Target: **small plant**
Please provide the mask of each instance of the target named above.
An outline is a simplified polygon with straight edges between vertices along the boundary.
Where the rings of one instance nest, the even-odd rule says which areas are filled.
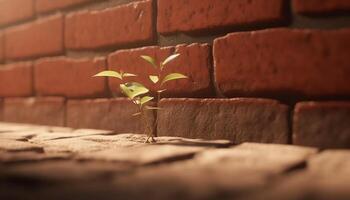
[[[133,114],[133,116],[140,116],[141,120],[143,119],[145,128],[144,133],[148,136],[145,142],[147,143],[152,142],[156,142],[154,138],[153,129],[149,123],[146,116],[146,110],[156,110],[161,108],[154,106],[149,105],[152,101],[157,105],[161,98],[161,93],[166,92],[165,84],[170,81],[174,80],[187,78],[188,77],[180,73],[171,73],[163,76],[163,71],[170,62],[177,58],[181,54],[173,54],[158,64],[156,60],[150,56],[142,55],[141,58],[148,62],[151,66],[155,68],[158,74],[148,74],[149,79],[156,88],[156,95],[155,97],[150,94],[150,90],[143,85],[142,83],[138,82],[124,82],[124,77],[137,77],[136,74],[129,73],[121,71],[119,72],[109,70],[101,72],[93,76],[98,77],[110,77],[119,79],[123,82],[119,86],[121,93],[125,95],[128,99],[138,107],[138,112]],[[157,119],[155,124],[159,123]]]

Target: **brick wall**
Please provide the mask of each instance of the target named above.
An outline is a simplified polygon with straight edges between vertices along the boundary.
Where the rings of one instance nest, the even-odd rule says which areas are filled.
[[[169,70],[178,71],[188,75],[189,79],[169,84],[169,89],[160,103],[162,109],[157,114],[148,116],[150,120],[158,119],[157,134],[212,139],[229,139],[236,143],[247,142],[289,143],[326,148],[350,148],[350,1],[344,0],[130,0],[0,0],[0,119],[9,122],[17,122],[88,128],[114,129],[118,132],[141,132],[143,125],[129,115],[136,110],[117,90],[118,82],[104,78],[91,78],[94,74],[105,69],[122,70],[140,74],[142,80],[147,81],[144,76],[152,70],[139,56],[144,54],[153,56],[160,60],[176,52],[181,54],[180,58],[169,65]]]

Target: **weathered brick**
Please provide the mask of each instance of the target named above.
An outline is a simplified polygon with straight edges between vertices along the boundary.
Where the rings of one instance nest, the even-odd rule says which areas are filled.
[[[337,102],[306,102],[298,103],[295,108],[294,112],[293,123],[293,143],[298,145],[302,145],[318,147],[323,148],[350,148],[350,102]]]
[[[348,148],[347,150],[343,149],[339,150],[338,149],[336,150],[325,150],[308,160],[307,164],[308,168],[308,170],[315,173],[324,174],[328,174],[332,176],[337,175],[343,176],[346,175],[350,175],[350,151]]]
[[[157,23],[158,32],[166,34],[177,32],[189,32],[202,30],[222,28],[232,26],[238,26],[242,25],[281,21],[284,17],[283,10],[284,4],[283,0],[217,0],[159,0],[158,3],[158,25]]]
[[[4,33],[0,32],[0,63],[3,61],[4,57],[4,39],[3,34]]]
[[[350,95],[350,79],[348,78],[350,74],[350,61],[347,56],[350,51],[350,29],[343,29],[331,31],[311,30],[273,29],[268,30],[238,33],[234,33],[215,40],[214,45],[214,67],[216,83],[221,91],[228,96],[234,96],[241,95],[246,96],[261,95],[265,96],[294,95],[299,97],[304,96],[324,96],[333,95],[337,96]]]
[[[350,178],[349,174],[338,173],[338,171],[334,171],[325,173],[320,173],[308,170],[298,170],[298,172],[294,172],[289,175],[279,177],[278,182],[271,187],[266,187],[258,192],[252,192],[247,196],[242,199],[251,200],[261,200],[268,199],[275,200],[282,199],[286,200],[305,199],[321,200],[322,199],[346,200],[350,198],[350,192],[348,186],[350,182]],[[343,163],[339,163],[340,165]]]
[[[43,13],[55,10],[79,5],[93,0],[36,0],[35,4],[36,12],[41,13]]]
[[[120,176],[115,181],[115,191],[121,196],[126,196],[131,199],[141,199],[145,196],[155,199],[186,199],[238,199],[250,199],[245,197],[249,195],[256,194],[260,191],[264,192],[273,185],[277,185],[280,183],[271,184],[271,180],[280,180],[283,176],[280,175],[296,167],[300,166],[306,159],[314,154],[315,150],[311,148],[300,147],[284,145],[272,145],[248,143],[231,148],[211,149],[196,153],[193,159],[188,159],[182,162],[174,162],[170,164],[163,164],[153,167],[143,167],[136,171],[125,176]],[[166,148],[168,145],[151,145],[146,147],[136,148],[138,152],[133,149],[127,148],[131,152],[126,151],[125,156],[120,154],[120,150],[113,150],[91,153],[90,158],[102,157],[103,152],[108,161],[113,160],[130,159],[129,155],[137,154],[139,160],[143,160],[143,154],[149,160],[159,155],[169,154],[175,150],[182,152],[182,158],[185,152],[189,153],[191,149],[190,145],[186,152],[184,147],[178,148]],[[284,199],[299,199],[295,196],[282,196],[282,198],[262,198],[271,200]],[[160,186],[156,188],[152,187],[154,185]]]
[[[84,59],[74,59],[63,57],[57,57],[53,58],[47,58],[41,59],[36,62],[34,67],[35,85],[35,90],[38,95],[49,96],[83,97],[92,97],[107,96],[107,79],[103,77],[101,78],[94,78],[92,76],[101,71],[106,70],[106,59],[101,57],[92,59],[88,58]]]
[[[165,87],[167,91],[163,93],[163,96],[180,96],[184,97],[203,96],[208,96],[212,94],[212,88],[210,78],[210,70],[211,66],[210,61],[210,47],[206,44],[193,44],[189,45],[179,45],[175,47],[146,47],[142,48],[116,51],[108,56],[108,65],[111,70],[119,71],[122,70],[128,72],[137,74],[136,80],[141,82],[153,91],[156,91],[156,88],[147,75],[157,75],[157,70],[139,56],[144,55],[148,55],[156,58],[159,62],[163,60],[174,52],[181,54],[177,59],[168,64],[162,73],[162,77],[171,72],[178,72],[187,75],[190,79],[183,79],[172,82],[166,83]],[[120,81],[114,78],[110,78],[109,81],[110,90],[120,95],[119,88]],[[129,78],[128,80],[133,80],[133,78]]]
[[[17,59],[50,55],[55,55],[59,54],[63,52],[63,16],[60,14],[58,14],[53,16],[45,18],[32,22],[11,28],[5,31],[5,55],[7,59]]]
[[[136,2],[111,8],[100,11],[84,11],[67,15],[65,23],[65,44],[68,49],[90,49],[114,46],[120,46],[143,42],[150,42],[153,38],[153,22],[152,17],[153,13],[152,8],[152,0],[147,0],[149,1]]]
[[[0,99],[0,121],[3,121],[3,99]]]
[[[0,64],[0,96],[5,97],[25,96],[29,96],[33,94],[33,90],[32,69],[32,63],[30,62],[20,62],[22,63],[18,63],[3,65],[2,67]]]
[[[307,161],[310,157],[315,156],[318,150],[315,148],[303,147],[292,145],[251,143],[245,143],[229,148],[215,149],[197,154],[193,161],[198,162],[197,167],[204,164],[216,167],[227,165],[233,170],[237,170],[242,169],[263,172],[272,175],[280,174],[294,168]]]
[[[125,98],[117,98],[115,99],[96,99],[74,100],[69,100],[67,104],[67,126],[75,128],[88,128],[109,130],[113,130],[117,133],[142,133],[145,127],[140,119],[140,116],[133,116],[131,115],[138,112],[138,108],[129,100]],[[150,124],[153,124],[154,119],[154,115],[152,113],[148,113],[148,119]]]
[[[162,109],[158,111],[158,121],[157,132],[158,136],[178,136],[190,138],[217,139],[229,139],[235,143],[250,142],[279,143],[287,143],[289,135],[288,126],[288,107],[273,100],[261,99],[249,99],[245,98],[229,99],[189,99],[179,98],[177,99],[162,99],[159,106]]]
[[[349,11],[350,9],[350,1],[346,0],[324,0],[321,2],[318,0],[293,0],[292,3],[295,12],[303,14],[317,14],[334,12],[339,11]]]
[[[34,0],[1,0],[0,3],[0,26],[2,25],[6,25],[12,23],[28,19],[34,16]]]
[[[6,98],[4,102],[4,121],[10,122],[25,123],[41,124],[45,125],[64,126],[65,104],[63,98],[57,97],[47,97],[37,98],[31,97],[33,98]]]

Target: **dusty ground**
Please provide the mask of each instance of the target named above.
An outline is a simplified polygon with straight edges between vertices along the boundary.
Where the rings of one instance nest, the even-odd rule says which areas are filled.
[[[239,145],[234,145],[227,141],[208,141],[169,137],[158,138],[157,144],[144,144],[145,136],[130,134],[121,134],[117,135],[110,131],[96,130],[75,130],[68,128],[51,127],[0,123],[0,199],[143,199],[276,199],[350,199],[350,150],[320,150],[312,148],[284,145],[246,143]]]

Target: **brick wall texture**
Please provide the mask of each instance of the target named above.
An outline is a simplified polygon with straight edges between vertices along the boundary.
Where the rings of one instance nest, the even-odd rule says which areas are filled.
[[[158,105],[161,109],[142,116],[154,125],[153,130],[157,135],[212,139],[228,139],[235,143],[250,142],[285,143],[326,148],[350,148],[350,1],[344,0],[162,0],[0,0],[0,120],[9,122],[30,123],[81,128],[112,129],[119,133],[133,132],[142,134],[144,127],[139,118],[131,116],[138,110],[119,90],[120,81],[116,79],[91,76],[103,70],[127,71],[138,75],[127,80],[136,79],[144,83],[154,94],[157,89],[151,83],[147,75],[156,75],[157,71],[139,56],[146,55],[152,56],[159,62],[174,53],[180,53],[179,57],[168,65],[163,73],[178,72],[188,75],[188,79],[178,80],[166,85],[167,89]]]

